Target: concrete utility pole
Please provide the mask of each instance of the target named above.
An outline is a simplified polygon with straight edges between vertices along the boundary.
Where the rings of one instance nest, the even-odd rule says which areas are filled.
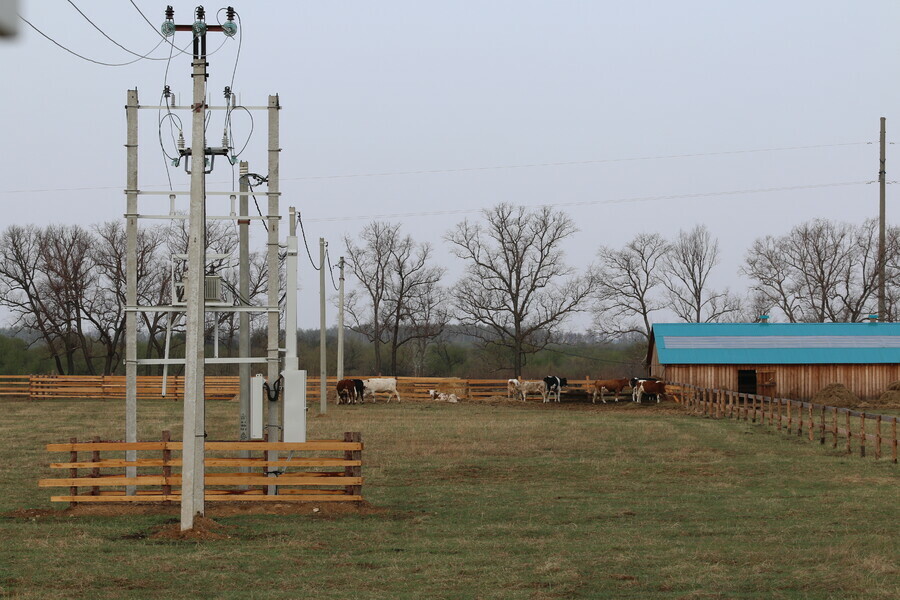
[[[185,365],[182,486],[181,507],[181,530],[193,529],[194,517],[205,514],[204,482],[205,428],[205,352],[204,343],[205,297],[206,220],[205,191],[206,150],[205,135],[207,65],[206,58],[206,29],[193,32],[193,80],[190,205],[189,213],[187,273],[185,287],[186,309]],[[198,6],[196,23],[202,23],[205,17],[203,9]]]
[[[270,308],[268,315],[268,386],[274,390],[275,382],[280,378],[279,343],[279,273],[279,195],[280,152],[279,123],[280,100],[277,95],[270,95],[268,99],[268,218],[267,268],[268,272],[268,304]],[[269,442],[280,442],[280,423],[283,403],[280,399],[267,401],[268,409],[267,431]],[[279,452],[275,451],[267,451],[268,461],[277,461]],[[267,487],[268,494],[275,494],[277,490],[274,484]],[[272,479],[276,478],[276,473],[269,473]]]
[[[325,253],[327,245],[324,238],[320,238],[320,263],[319,267],[320,281],[320,413],[325,414],[327,411],[326,381],[327,383],[326,360],[326,325],[325,292]]]
[[[126,116],[127,120],[127,177],[126,190],[127,198],[126,231],[126,306],[132,308],[137,305],[137,235],[138,203],[138,93],[135,89],[127,92]],[[137,442],[137,406],[137,314],[129,309],[126,313],[126,355],[125,359],[126,371],[126,421],[125,442]],[[136,476],[136,467],[126,467],[126,477],[132,478]],[[126,451],[126,461],[136,461],[136,451]],[[126,486],[126,495],[134,495],[136,486]]]
[[[285,299],[286,303],[285,314],[285,371],[299,369],[299,364],[297,352],[297,293],[298,281],[297,277],[298,255],[298,244],[296,235],[297,223],[296,210],[295,206],[289,206],[289,236],[287,242],[287,251],[285,259]]]
[[[344,378],[344,263],[345,263],[343,255],[339,261],[339,303],[338,310],[337,339],[337,369],[336,373],[338,382]]]
[[[243,305],[247,303],[249,298],[249,230],[250,220],[245,218],[238,221],[239,245],[239,277],[238,290],[241,298],[239,302]],[[239,437],[240,441],[249,441],[250,385],[251,367],[250,363],[240,363],[239,367],[240,395],[240,410]],[[246,161],[240,161],[239,166],[240,177],[239,182],[239,215],[247,217],[249,208],[249,200],[248,196],[249,186],[248,176],[249,166]],[[244,358],[250,357],[250,313],[242,311],[239,315],[239,357]],[[241,457],[249,458],[249,451],[242,451]],[[245,467],[241,471],[250,469]]]
[[[887,321],[885,284],[886,276],[886,209],[885,205],[886,195],[886,117],[880,117],[880,152],[879,183],[880,199],[878,263],[879,267],[878,294],[878,315],[879,321]]]

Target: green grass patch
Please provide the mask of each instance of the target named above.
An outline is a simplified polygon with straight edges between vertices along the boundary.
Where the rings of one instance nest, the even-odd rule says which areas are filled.
[[[30,599],[227,598],[408,599],[681,598],[841,598],[894,599],[900,596],[900,522],[897,518],[900,469],[886,460],[854,457],[750,423],[704,419],[678,413],[671,405],[632,407],[391,404],[330,407],[327,417],[310,417],[310,439],[339,437],[345,431],[362,431],[366,499],[384,511],[377,514],[244,515],[220,518],[229,538],[199,542],[154,540],[146,534],[174,517],[157,515],[0,518],[0,597]],[[50,490],[37,488],[37,479],[52,476],[43,444],[77,438],[122,439],[123,404],[98,401],[5,402],[4,443],[0,449],[0,512],[50,507]],[[181,403],[140,402],[140,439],[158,439],[162,428],[181,438]],[[208,429],[211,440],[237,437],[236,403],[208,404]]]

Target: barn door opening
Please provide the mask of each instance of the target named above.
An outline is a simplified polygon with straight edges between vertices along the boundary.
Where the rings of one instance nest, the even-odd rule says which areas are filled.
[[[757,394],[757,370],[738,370],[738,392],[745,394]]]

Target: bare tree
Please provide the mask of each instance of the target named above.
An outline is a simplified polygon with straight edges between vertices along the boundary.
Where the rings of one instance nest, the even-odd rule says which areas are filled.
[[[451,315],[446,296],[446,291],[435,283],[426,286],[412,297],[408,313],[410,322],[405,326],[408,332],[407,338],[412,344],[412,364],[414,376],[424,376],[426,360],[429,349],[435,341],[444,331],[451,319]]]
[[[597,301],[594,307],[594,326],[603,334],[614,337],[638,334],[645,339],[649,339],[651,325],[650,314],[664,307],[657,290],[663,283],[661,269],[669,248],[668,242],[657,233],[641,233],[620,250],[602,246],[598,252],[600,265]]]
[[[878,261],[877,257],[878,221],[869,220],[859,226],[817,219],[794,227],[787,235],[776,238],[770,236],[756,240],[747,255],[741,272],[753,280],[753,289],[781,311],[790,322],[852,322],[861,320],[874,309],[876,304]],[[895,304],[893,300],[897,293],[897,269],[890,266],[897,264],[897,228],[890,228],[887,257],[889,318]]]
[[[364,228],[360,236],[363,245],[358,245],[349,236],[345,236],[344,240],[347,251],[347,262],[356,278],[362,286],[363,290],[351,290],[346,296],[346,312],[353,322],[350,328],[365,336],[373,345],[376,372],[380,374],[382,370],[381,345],[385,343],[387,330],[384,312],[386,297],[388,293],[388,272],[393,248],[397,242],[400,225],[378,222],[371,223]]]
[[[680,231],[675,242],[671,246],[665,261],[665,270],[663,281],[673,311],[684,321],[700,323],[718,321],[740,311],[740,300],[727,291],[718,292],[710,288],[708,279],[712,270],[718,263],[719,245],[704,225],[698,225],[689,232]]]
[[[373,222],[364,229],[362,235],[363,245],[357,246],[351,238],[345,237],[348,259],[352,272],[363,287],[363,291],[353,290],[346,296],[346,309],[353,322],[352,329],[366,336],[374,344],[375,368],[380,374],[383,367],[381,348],[382,344],[390,344],[390,374],[397,374],[399,349],[413,340],[427,340],[439,334],[446,322],[432,323],[425,322],[431,315],[439,316],[438,306],[443,302],[438,286],[445,269],[430,265],[432,250],[428,243],[417,244],[409,235],[401,236],[399,224]]]
[[[464,221],[445,236],[454,254],[466,262],[466,274],[457,286],[454,302],[461,323],[482,326],[471,328],[484,344],[492,344],[510,351],[514,375],[520,376],[527,356],[546,347],[554,339],[554,329],[570,315],[583,309],[584,302],[596,289],[597,278],[593,273],[580,277],[574,275],[574,270],[565,264],[561,243],[576,231],[574,224],[566,214],[544,207],[532,212],[506,203],[502,203],[484,212],[486,224]]]
[[[20,328],[39,333],[54,361],[58,373],[62,374],[67,373],[61,359],[66,355],[59,338],[60,324],[41,292],[45,284],[45,275],[40,269],[44,237],[42,231],[34,225],[23,226],[11,225],[0,236],[0,303],[11,311]]]
[[[95,374],[93,350],[88,328],[90,319],[102,302],[98,297],[98,277],[92,255],[94,241],[88,230],[76,225],[50,225],[43,232],[38,269],[44,274],[43,283],[39,288],[45,307],[54,315],[53,319],[58,325],[57,335],[64,345],[68,373],[75,373],[74,355],[80,351],[89,374]]]

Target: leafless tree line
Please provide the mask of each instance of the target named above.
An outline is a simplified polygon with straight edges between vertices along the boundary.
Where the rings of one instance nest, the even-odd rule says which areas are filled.
[[[454,321],[497,360],[496,368],[521,373],[529,356],[564,338],[563,323],[576,312],[592,311],[595,331],[609,337],[647,337],[654,318],[666,309],[685,322],[753,321],[762,313],[793,322],[860,321],[877,306],[877,223],[869,220],[860,226],[817,219],[797,226],[786,235],[758,238],[750,248],[738,273],[750,280],[750,293],[743,297],[709,283],[720,261],[718,242],[702,224],[669,240],[657,233],[640,233],[621,248],[600,247],[596,263],[579,272],[567,263],[561,245],[577,231],[567,214],[545,207],[532,210],[503,203],[484,211],[481,219],[460,222],[443,237],[452,254],[464,262],[466,272],[450,288],[440,285],[447,271],[435,263],[435,248],[402,232],[400,224],[372,222],[356,237],[345,237],[347,262],[357,282],[345,300],[349,326],[373,344],[376,373],[396,374],[404,357],[411,358],[413,372],[422,373],[428,351],[451,355],[441,336]],[[114,373],[124,358],[126,236],[121,220],[89,228],[67,225],[11,227],[0,233],[0,303],[11,311],[19,327],[36,334],[49,351],[60,373],[74,373],[79,363],[88,373]],[[172,225],[142,228],[138,237],[138,304],[150,306],[171,304],[173,282],[181,279],[183,262],[174,257],[187,252],[187,233],[181,220]],[[221,274],[226,286],[237,292],[236,272],[226,257],[238,244],[232,226],[215,221],[208,226],[208,274]],[[179,313],[160,311],[139,314],[145,357],[162,356],[167,325],[180,334]],[[900,299],[900,228],[889,228],[886,257],[888,321],[896,318]],[[251,289],[247,299],[234,294],[234,303],[265,304],[267,265],[261,253],[252,253],[250,268]],[[207,321],[207,335],[217,330],[225,348],[234,348],[239,325],[235,313],[221,313]]]
[[[81,369],[91,374],[116,372],[124,358],[126,267],[126,244],[124,223],[118,219],[88,228],[76,225],[24,226],[12,225],[0,234],[0,304],[12,313],[14,326],[36,336],[50,354],[59,374],[72,374]],[[139,228],[137,247],[138,305],[156,306],[172,304],[173,278],[178,281],[183,274],[183,261],[173,260],[173,256],[186,253],[187,235],[184,222],[179,220],[174,225]],[[184,324],[179,313],[156,311],[138,314],[139,334],[145,339],[144,356],[148,358],[163,356],[165,331],[170,319],[177,343]],[[226,254],[237,245],[234,228],[215,221],[208,226],[210,253]],[[234,313],[219,313],[218,319],[207,321],[207,334],[217,328],[225,346],[233,347],[238,325]],[[251,287],[248,302],[255,303],[267,285],[266,265],[259,255],[253,254],[250,265]],[[226,286],[237,289],[236,274],[227,269],[227,258],[208,261],[208,274],[222,274]]]
[[[382,369],[379,348],[383,343],[391,348],[390,373],[397,373],[397,348],[415,339],[420,359],[431,344],[441,353],[441,334],[451,320],[468,327],[470,334],[499,358],[497,366],[520,374],[528,356],[562,339],[561,323],[578,311],[592,311],[595,331],[609,338],[648,338],[654,317],[665,309],[684,322],[754,322],[762,314],[793,322],[850,322],[864,320],[877,306],[877,221],[856,225],[818,219],[799,225],[782,237],[765,236],[753,242],[738,273],[750,280],[749,293],[743,296],[711,285],[711,276],[720,263],[719,243],[703,224],[679,233],[670,240],[657,233],[639,233],[622,248],[600,247],[596,264],[579,273],[567,264],[560,245],[577,230],[567,214],[544,207],[532,211],[504,203],[484,211],[481,220],[460,222],[443,237],[454,255],[466,263],[465,275],[448,290],[438,285],[444,270],[430,265],[433,247],[400,235],[400,224],[370,223],[357,241],[345,238],[353,271],[360,284],[348,304],[354,328],[375,344],[377,369]],[[886,256],[887,286],[887,321],[896,318],[900,296],[900,228],[889,229]]]
[[[684,322],[755,321],[763,313],[790,322],[858,322],[877,311],[878,255],[878,223],[873,219],[859,225],[816,219],[797,226],[781,237],[767,236],[757,239],[748,251],[738,272],[750,281],[748,297],[739,297],[728,290],[717,290],[709,284],[709,275],[719,262],[719,245],[704,226],[700,225],[689,231],[681,231],[672,242],[657,233],[640,233],[621,249],[601,247],[598,254],[602,283],[594,309],[595,325],[598,330],[613,336],[632,334],[648,338],[654,312],[669,308]],[[897,316],[900,285],[900,227],[887,229],[886,260],[886,320],[893,321]]]

